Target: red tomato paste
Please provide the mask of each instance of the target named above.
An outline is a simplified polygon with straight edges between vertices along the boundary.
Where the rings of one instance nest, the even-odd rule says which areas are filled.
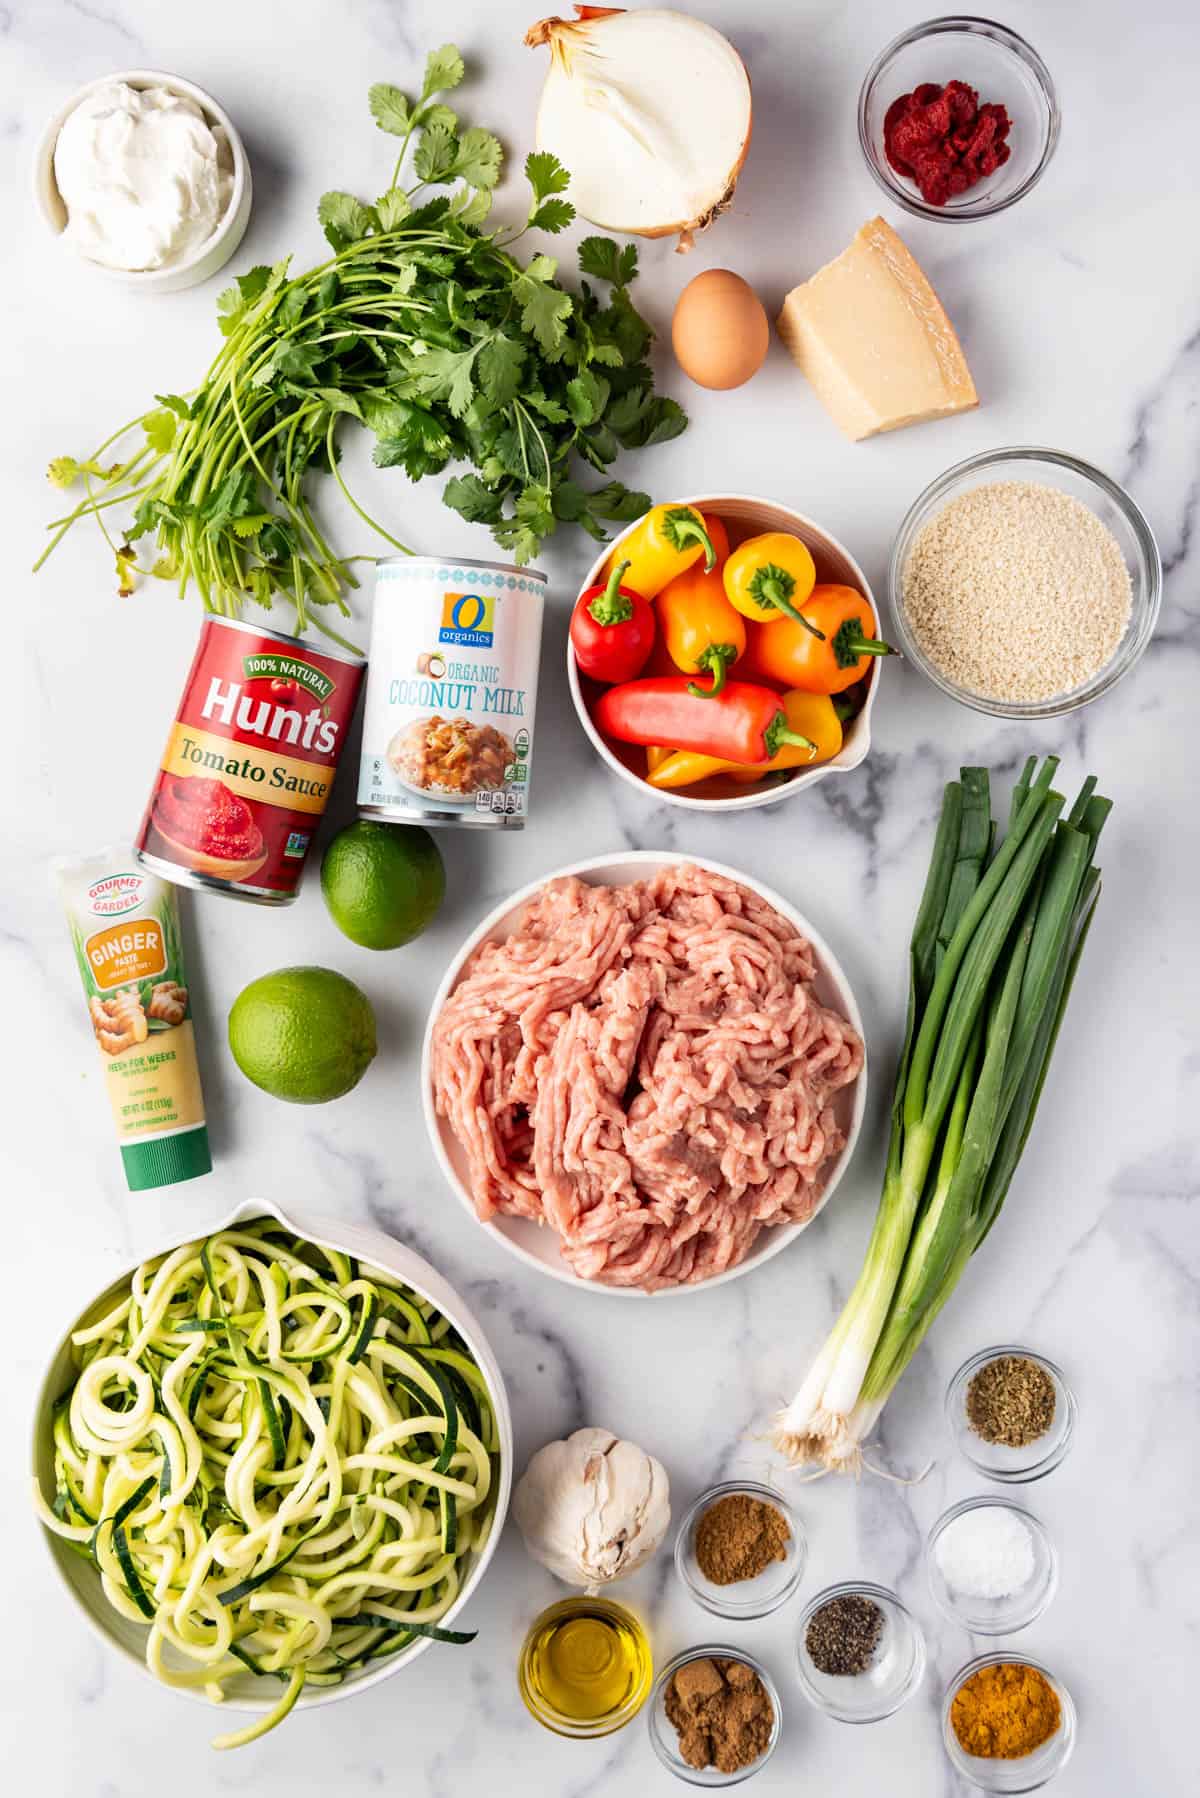
[[[209,616],[205,623],[136,844],[138,859],[167,879],[267,902],[285,902],[294,897],[313,837],[327,801],[361,682],[363,662],[283,634],[235,620]]]
[[[264,836],[255,822],[250,807],[220,780],[198,776],[167,776],[163,780],[155,802],[153,820],[157,831],[175,841],[219,859],[237,862],[263,855]]]
[[[1004,106],[995,102],[980,105],[977,91],[961,80],[954,80],[943,86],[928,82],[895,100],[886,113],[883,130],[885,152],[892,169],[914,181],[925,203],[940,207],[992,174],[1009,159],[1011,120]]]

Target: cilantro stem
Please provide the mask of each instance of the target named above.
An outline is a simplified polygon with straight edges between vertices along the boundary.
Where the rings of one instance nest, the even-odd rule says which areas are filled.
[[[342,476],[335,453],[335,418],[331,416],[326,437],[327,448],[331,470],[344,497],[358,515],[370,527],[403,554],[412,555],[416,552],[393,536],[363,508],[351,493]]]

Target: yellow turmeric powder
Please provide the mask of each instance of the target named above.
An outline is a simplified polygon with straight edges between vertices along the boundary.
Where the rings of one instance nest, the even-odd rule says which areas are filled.
[[[1034,1751],[1059,1730],[1062,1710],[1058,1696],[1043,1675],[1030,1665],[1006,1662],[984,1666],[962,1684],[951,1703],[951,1720],[958,1742],[967,1754],[983,1758],[1018,1759]]]

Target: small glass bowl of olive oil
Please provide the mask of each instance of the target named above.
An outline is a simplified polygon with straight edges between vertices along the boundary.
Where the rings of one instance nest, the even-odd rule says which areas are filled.
[[[531,1714],[545,1727],[563,1736],[582,1738],[602,1736],[618,1731],[638,1713],[650,1693],[653,1673],[651,1649],[644,1627],[633,1613],[606,1598],[579,1595],[551,1605],[535,1619],[525,1639],[517,1668],[520,1693]]]

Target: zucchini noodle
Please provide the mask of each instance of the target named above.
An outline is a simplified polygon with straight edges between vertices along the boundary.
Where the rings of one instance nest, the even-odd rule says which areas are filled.
[[[35,1505],[44,1525],[94,1564],[112,1609],[147,1628],[146,1665],[165,1684],[198,1687],[219,1702],[229,1681],[249,1673],[282,1682],[280,1702],[248,1728],[216,1739],[214,1747],[234,1747],[263,1735],[291,1710],[305,1685],[335,1684],[368,1662],[395,1654],[421,1636],[462,1643],[473,1636],[438,1626],[458,1595],[466,1563],[483,1548],[493,1521],[499,1433],[485,1379],[450,1324],[432,1304],[379,1271],[285,1233],[271,1218],[191,1243],[134,1271],[127,1296],[71,1336],[78,1374],[53,1407],[55,1494],[51,1504],[35,1481]]]

